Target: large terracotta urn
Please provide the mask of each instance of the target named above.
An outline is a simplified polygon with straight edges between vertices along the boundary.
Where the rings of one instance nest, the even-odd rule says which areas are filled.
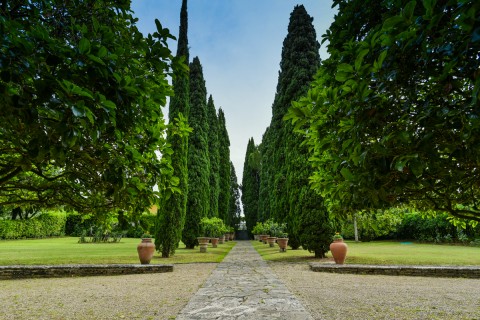
[[[347,252],[348,247],[346,243],[344,243],[343,239],[335,239],[330,245],[330,250],[333,256],[334,260],[336,264],[343,264],[345,260]]]
[[[217,248],[217,246],[219,242],[219,238],[211,238],[212,249],[213,248]]]
[[[206,253],[207,251],[208,243],[210,242],[210,238],[208,237],[197,237],[198,243],[199,241],[200,251],[202,253]]]
[[[282,252],[286,252],[287,250],[288,240],[290,239],[286,238],[277,238],[277,243],[280,249],[279,251]]]
[[[138,254],[141,264],[149,264],[154,254],[155,250],[155,246],[153,242],[152,243],[152,238],[142,238],[142,242],[137,245],[137,250]]]
[[[261,235],[260,238],[261,236],[261,241],[265,244],[267,244],[267,240],[269,236],[270,235]]]
[[[219,237],[219,244],[224,244],[225,242],[225,235],[223,235]]]
[[[275,242],[276,244],[277,237],[269,237],[268,236],[267,241],[270,247],[275,247]]]

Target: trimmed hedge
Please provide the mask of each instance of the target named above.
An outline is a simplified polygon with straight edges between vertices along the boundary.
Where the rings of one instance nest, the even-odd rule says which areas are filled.
[[[39,216],[28,220],[0,220],[0,239],[10,239],[33,238],[41,238],[55,236],[63,236],[65,233],[65,227],[66,219],[65,215],[44,213]]]

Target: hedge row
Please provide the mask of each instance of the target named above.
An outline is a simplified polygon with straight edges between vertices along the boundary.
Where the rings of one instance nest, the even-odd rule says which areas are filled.
[[[0,239],[10,239],[33,238],[41,238],[55,236],[61,236],[65,234],[65,229],[66,217],[63,215],[44,213],[38,217],[26,220],[0,220]]]

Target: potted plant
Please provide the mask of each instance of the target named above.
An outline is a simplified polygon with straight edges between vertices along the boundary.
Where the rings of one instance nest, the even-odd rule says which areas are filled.
[[[137,251],[139,258],[141,264],[149,264],[154,254],[155,250],[155,246],[153,242],[152,243],[152,238],[150,234],[145,234],[143,235],[142,236],[142,241],[137,246]]]
[[[333,237],[333,241],[330,245],[330,250],[336,264],[343,264],[345,260],[347,252],[348,246],[343,242],[343,238],[338,231],[337,231]]]
[[[206,253],[207,251],[208,245],[210,241],[211,237],[212,229],[212,224],[210,220],[211,219],[204,217],[206,218],[202,218],[200,222],[200,226],[201,232],[203,236],[197,237],[198,243],[199,241],[200,252],[202,253]]]
[[[279,224],[275,223],[273,229],[273,235],[278,238],[276,238],[276,241],[280,249],[280,252],[286,252],[288,243],[288,234],[285,232],[286,228],[286,223]]]
[[[288,234],[284,232],[281,232],[277,238],[277,243],[280,249],[279,251],[282,252],[286,252],[289,238],[288,240]]]
[[[210,219],[212,224],[211,229],[211,234],[212,238],[211,243],[212,241],[212,247],[216,248],[218,243],[220,242],[220,238],[224,236],[224,234],[226,231],[226,227],[224,223],[221,219],[215,217]]]
[[[232,226],[226,228],[230,229],[229,230],[229,240],[232,241],[234,240],[235,236],[235,231],[234,227],[230,227]]]
[[[201,224],[201,229],[205,238],[208,238],[211,242],[213,248],[216,248],[218,243],[224,243],[220,241],[220,237],[226,232],[226,228],[222,220],[218,218],[214,217],[215,218],[208,218],[206,217],[201,219],[200,226]],[[202,245],[200,248],[202,249]],[[200,244],[200,239],[199,242]],[[208,241],[207,244],[208,246]]]
[[[278,223],[277,223],[272,220],[268,220],[267,222],[268,232],[270,236],[267,239],[267,241],[270,247],[274,247],[276,242],[277,236],[278,231],[279,227]]]
[[[264,233],[263,232],[263,223],[261,222],[257,222],[253,229],[252,228],[252,232],[254,236],[254,240],[260,240],[260,234]]]

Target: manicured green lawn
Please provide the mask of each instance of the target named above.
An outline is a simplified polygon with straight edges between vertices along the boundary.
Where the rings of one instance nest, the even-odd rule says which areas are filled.
[[[480,248],[463,246],[449,245],[422,244],[409,242],[381,241],[358,243],[347,241],[348,247],[347,257],[345,263],[348,264],[409,265],[480,265]],[[280,253],[278,247],[272,248],[257,241],[252,241],[253,245],[265,260],[276,261],[305,262],[320,261],[314,258],[314,254],[302,249],[296,250],[288,249],[286,253]],[[331,258],[331,253],[328,253],[326,257]]]
[[[0,265],[41,265],[46,264],[50,265],[59,264],[135,264],[139,263],[136,248],[141,239],[123,238],[120,243],[82,244],[78,244],[78,237],[64,237],[60,238],[27,240],[0,240]],[[180,263],[209,262],[221,262],[236,242],[228,242],[217,246],[219,248],[208,248],[207,253],[200,253],[198,247],[192,250],[184,249],[183,243],[177,250],[175,256],[170,258],[161,258],[161,254],[155,253],[151,263],[163,264]]]

